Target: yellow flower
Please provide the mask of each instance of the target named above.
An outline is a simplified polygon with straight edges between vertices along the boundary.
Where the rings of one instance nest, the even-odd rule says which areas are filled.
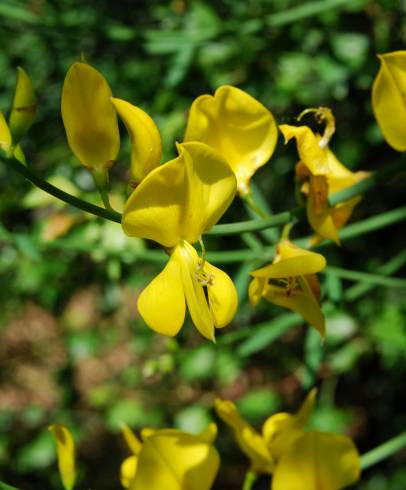
[[[272,490],[339,490],[356,482],[360,476],[360,463],[358,451],[350,438],[346,436],[329,433],[313,432],[307,432],[296,438],[293,442],[282,454],[275,469],[272,482]]]
[[[135,106],[121,99],[113,98],[112,101],[117,111],[124,123],[130,136],[131,142],[131,176],[130,185],[135,188],[146,176],[147,174],[159,165],[162,155],[162,144],[159,131],[154,122],[147,113]]]
[[[339,244],[338,229],[342,227],[350,218],[356,204],[361,200],[360,195],[329,208],[328,197],[332,194],[355,184],[367,176],[367,172],[359,172],[353,173],[342,164],[338,160],[328,147],[325,138],[321,138],[319,134],[314,134],[311,129],[306,126],[299,126],[281,125],[280,129],[285,138],[285,144],[295,137],[297,144],[297,148],[300,160],[296,168],[296,173],[299,180],[304,182],[301,189],[303,193],[307,195],[307,217],[310,224],[319,237],[332,240]]]
[[[217,451],[213,445],[217,432],[216,424],[211,424],[202,434],[195,435],[174,429],[164,429],[160,430],[144,429],[141,433],[141,442],[128,426],[123,429],[124,436],[133,454],[122,463],[120,477],[123,487],[130,490],[210,490],[216,475],[221,461]]]
[[[286,413],[278,413],[267,419],[262,428],[262,434],[257,433],[254,428],[243,419],[232,402],[224,400],[216,400],[215,408],[219,416],[229,425],[233,428],[237,442],[242,450],[251,460],[251,472],[273,474],[271,490],[338,490],[357,481],[360,474],[360,463],[358,453],[352,441],[348,437],[329,433],[311,432],[305,432],[304,428],[314,407],[317,390],[312,389],[298,411],[293,415]]]
[[[262,297],[275,304],[292,310],[303,316],[305,320],[318,330],[323,337],[325,333],[325,320],[319,304],[320,288],[316,273],[321,271],[326,265],[325,258],[320,254],[301,249],[287,240],[282,240],[277,246],[275,259],[272,264],[251,272],[254,278],[249,287],[249,296],[251,304],[256,305]]]
[[[74,154],[83,165],[91,171],[106,172],[113,164],[119,151],[120,141],[116,112],[111,101],[112,94],[108,83],[98,71],[86,63],[78,62],[72,65],[67,72],[63,87],[61,105],[62,117],[66,132],[69,145]]]
[[[258,101],[243,91],[232,86],[225,85],[218,88],[213,96],[209,95],[203,95],[194,100],[190,110],[184,141],[199,141],[207,144],[217,150],[228,162],[236,174],[238,185],[238,192],[243,195],[249,192],[249,181],[258,168],[262,166],[269,160],[273,153],[277,142],[277,129],[273,115]]]
[[[70,432],[66,426],[58,424],[53,424],[49,428],[56,442],[57,448],[58,465],[63,485],[66,490],[72,490],[74,486],[76,478],[75,463],[75,450],[73,438]]]
[[[194,142],[179,145],[179,157],[153,170],[134,191],[127,202],[123,214],[122,224],[125,234],[153,240],[165,247],[170,257],[166,267],[142,292],[138,299],[138,308],[141,315],[150,327],[161,334],[173,336],[177,334],[183,324],[187,304],[193,323],[204,337],[214,340],[214,327],[221,328],[231,322],[237,307],[237,294],[234,286],[228,275],[199,256],[191,244],[199,240],[202,234],[212,227],[220,218],[232,201],[236,188],[236,179],[227,162],[216,152],[205,144]]]
[[[233,429],[236,440],[240,448],[250,460],[250,470],[255,473],[262,473],[273,474],[275,465],[283,452],[295,438],[302,434],[302,430],[308,419],[313,408],[317,391],[314,389],[309,394],[297,413],[293,415],[285,413],[278,413],[268,418],[263,425],[261,434],[256,431],[248,422],[243,419],[234,403],[228,400],[217,399],[215,402],[215,409],[219,417]]]
[[[406,86],[406,50],[387,53],[378,56],[381,63],[380,69],[374,82],[372,90],[372,105],[375,116],[381,130],[388,144],[396,150],[401,152],[406,151],[406,102],[405,98]]]
[[[31,80],[25,71],[20,67],[18,67],[17,81],[13,104],[9,120],[9,125],[14,145],[17,144],[30,128],[35,118],[37,106],[37,99]]]

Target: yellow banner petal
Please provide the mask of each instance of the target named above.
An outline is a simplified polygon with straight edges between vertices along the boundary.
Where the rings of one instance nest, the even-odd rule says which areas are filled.
[[[326,265],[326,259],[320,254],[299,248],[287,240],[282,240],[277,247],[277,260],[272,264],[256,270],[250,273],[254,278],[262,278],[277,279],[293,277],[303,275],[314,274],[321,271]]]
[[[220,462],[220,458],[216,449],[199,436],[173,430],[172,432],[158,431],[145,439],[142,451],[139,456],[136,476],[130,487],[130,490],[209,490],[216,476]]]
[[[182,326],[184,321],[186,308],[185,301],[185,296],[182,279],[181,271],[181,267],[175,255],[172,255],[163,271],[151,281],[151,282],[141,293],[137,302],[138,311],[148,326],[157,332],[164,335],[173,336],[177,334]]]
[[[379,126],[388,144],[397,151],[406,151],[406,101],[405,97],[406,87],[406,50],[388,53],[378,56],[381,63],[380,69],[373,85],[372,92],[372,105],[375,116]]]
[[[65,490],[72,490],[74,486],[76,478],[75,463],[75,450],[73,438],[70,432],[66,426],[59,424],[55,424],[48,427],[56,442],[57,449],[58,465],[61,478]]]
[[[209,307],[213,318],[214,324],[216,328],[223,328],[231,322],[235,315],[238,305],[238,298],[236,289],[232,280],[225,272],[207,262],[206,261],[204,269],[209,278],[209,282],[207,287],[209,303]]]
[[[20,66],[17,69],[17,78],[15,94],[9,120],[9,125],[14,145],[16,145],[29,129],[31,126],[35,118],[37,106],[37,98],[31,80],[25,71]]]
[[[173,247],[178,244],[181,237],[181,228],[180,224],[184,199],[184,173],[183,156],[179,157],[153,170],[132,193],[127,202],[123,213],[122,224],[124,230],[127,235],[150,239],[155,241],[166,247]]]
[[[10,149],[12,142],[11,133],[8,125],[2,112],[0,112],[0,147],[4,152],[8,153]]]
[[[113,98],[112,101],[119,115],[123,121],[129,134],[131,141],[131,177],[130,186],[135,187],[155,168],[160,164],[162,153],[162,144],[160,134],[158,129],[151,117],[145,112],[139,108],[121,99]]]
[[[243,453],[250,459],[252,471],[260,473],[272,473],[274,465],[273,459],[263,438],[249,423],[244,420],[238,411],[234,403],[228,400],[215,399],[215,409],[219,417],[234,430],[234,434],[237,442]]]
[[[309,127],[303,126],[280,125],[279,128],[284,136],[286,144],[293,138],[295,138],[297,143],[297,150],[301,161],[306,165],[313,175],[323,175],[328,173],[328,166],[326,150],[319,146],[319,140]]]
[[[236,192],[236,179],[230,167],[222,156],[207,145],[195,142],[179,144],[180,158],[183,158],[185,173],[185,194],[182,212],[182,238],[191,243],[196,242],[204,232],[208,231],[220,218],[231,204]]]
[[[281,457],[276,466],[272,482],[272,490],[339,490],[358,481],[360,474],[360,463],[358,453],[351,439],[345,436],[318,432],[308,432],[297,439]]]
[[[232,86],[220,86],[213,95],[202,95],[195,100],[190,109],[184,141],[199,141],[207,144],[218,151],[229,163],[237,176],[239,192],[244,193],[248,191],[249,180],[258,168],[265,164],[272,157],[277,141],[277,129],[273,115],[262,104],[245,92]]]
[[[78,62],[73,64],[68,71],[63,85],[61,106],[62,116],[70,148],[81,163],[90,170],[97,169],[109,169],[116,159],[119,149],[120,141],[116,111],[111,101],[112,93],[106,80],[98,71],[87,64]]]
[[[327,207],[321,212],[316,212],[317,206],[312,193],[309,193],[306,205],[306,209],[307,217],[309,223],[315,232],[322,238],[331,240],[340,245],[340,242],[338,232],[331,215],[331,210]]]

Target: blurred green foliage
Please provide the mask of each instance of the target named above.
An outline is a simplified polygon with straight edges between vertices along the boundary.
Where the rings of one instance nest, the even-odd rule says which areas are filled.
[[[254,311],[246,300],[247,273],[259,264],[255,262],[227,265],[237,284],[241,301],[238,315],[232,326],[219,333],[216,346],[203,341],[188,324],[176,340],[159,337],[147,328],[135,312],[136,296],[160,266],[138,259],[147,245],[141,240],[126,238],[118,224],[93,219],[50,198],[0,165],[0,271],[1,327],[0,364],[0,473],[5,481],[24,489],[61,488],[56,472],[54,448],[46,427],[51,422],[68,423],[78,438],[82,488],[117,489],[119,463],[128,453],[117,432],[124,421],[134,427],[171,425],[198,432],[214,417],[211,409],[215,397],[236,399],[243,414],[257,427],[277,409],[295,410],[311,385],[320,385],[320,403],[311,424],[321,430],[349,432],[363,453],[406,428],[404,397],[406,334],[404,291],[348,282],[331,273],[323,275],[324,309],[328,319],[328,335],[325,344],[294,315],[262,302]],[[337,132],[331,145],[341,161],[353,169],[377,170],[400,157],[384,143],[371,112],[370,88],[378,67],[377,53],[404,48],[406,37],[406,3],[395,0],[314,1],[303,4],[293,0],[121,1],[3,0],[0,5],[0,110],[8,112],[14,88],[16,66],[22,65],[33,79],[39,98],[39,116],[23,146],[31,166],[56,185],[89,201],[100,203],[90,176],[73,157],[66,142],[59,109],[62,82],[68,66],[82,56],[106,76],[115,94],[147,110],[161,129],[166,159],[174,154],[174,141],[182,139],[186,112],[195,96],[212,92],[221,84],[234,84],[248,91],[273,111],[279,123],[292,123],[305,107],[329,105],[337,118]],[[340,249],[330,246],[322,250],[331,265],[362,271],[401,274],[406,262],[404,252],[405,235],[402,225],[395,225],[345,242]],[[293,147],[284,148],[281,141],[272,162],[258,172],[256,183],[268,205],[277,213],[295,206],[293,172],[296,156]],[[402,490],[406,487],[405,454],[400,454],[365,472],[360,490]],[[365,196],[352,219],[357,220],[403,205],[404,174]],[[224,462],[215,488],[239,488],[247,465],[222,423],[218,443]],[[124,131],[120,159],[111,172],[112,203],[121,210],[126,194],[130,146]],[[209,250],[244,248],[243,238],[209,238]],[[227,221],[247,219],[244,209],[237,202],[225,217]],[[299,237],[309,233],[308,225],[300,223],[294,233]],[[275,237],[275,231],[257,235],[262,242]],[[255,488],[268,488],[261,480]]]

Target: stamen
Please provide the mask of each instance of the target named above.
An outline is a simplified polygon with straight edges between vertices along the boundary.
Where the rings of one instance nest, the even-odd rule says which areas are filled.
[[[322,137],[319,142],[319,146],[324,149],[329,143],[335,131],[335,119],[332,112],[330,108],[324,107],[320,107],[318,108],[308,108],[301,112],[301,114],[296,118],[299,122],[305,114],[314,113],[316,121],[320,124],[325,122],[325,129]]]

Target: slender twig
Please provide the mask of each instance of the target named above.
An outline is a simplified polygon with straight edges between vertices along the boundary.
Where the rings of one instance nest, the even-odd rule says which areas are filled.
[[[367,273],[330,266],[329,266],[320,272],[325,273],[335,275],[335,276],[354,281],[359,281],[371,284],[382,285],[382,286],[398,288],[406,288],[406,279],[398,278],[387,277],[383,275]]]
[[[405,431],[366,453],[361,456],[361,465],[362,471],[372,466],[389,457],[400,450],[406,447],[406,431]]]

